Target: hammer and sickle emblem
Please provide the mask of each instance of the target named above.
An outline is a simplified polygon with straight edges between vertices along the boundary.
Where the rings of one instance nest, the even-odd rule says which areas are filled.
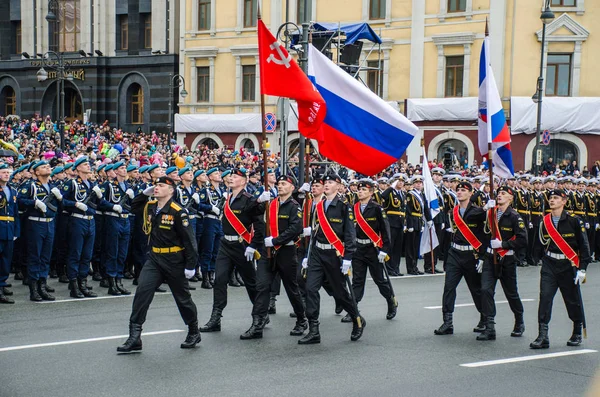
[[[280,44],[277,42],[275,42],[270,45],[271,50],[276,50],[279,56],[279,59],[275,57],[275,55],[274,54],[270,54],[267,60],[268,63],[272,61],[273,62],[278,65],[285,65],[286,68],[290,68],[291,57],[289,54],[285,57]]]

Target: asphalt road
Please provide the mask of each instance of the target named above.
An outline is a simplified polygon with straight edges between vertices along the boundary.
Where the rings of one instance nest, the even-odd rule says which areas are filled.
[[[464,283],[459,288],[457,303],[454,320],[455,334],[451,336],[434,336],[432,331],[441,324],[441,299],[444,276],[403,277],[392,280],[400,305],[396,320],[385,320],[386,303],[370,280],[360,308],[368,323],[361,341],[350,342],[351,325],[340,323],[341,316],[333,314],[333,300],[322,293],[321,328],[322,344],[301,347],[289,333],[295,322],[288,315],[291,307],[285,296],[281,297],[262,340],[241,341],[238,336],[249,327],[251,307],[244,288],[229,288],[229,304],[224,313],[222,333],[203,334],[203,340],[194,351],[179,349],[186,330],[170,294],[156,295],[143,331],[151,334],[143,337],[144,351],[138,354],[117,356],[115,348],[126,339],[132,297],[75,301],[69,299],[66,285],[51,281],[61,302],[40,304],[28,301],[27,288],[13,281],[16,305],[0,305],[0,397],[67,395],[71,396],[329,396],[472,396],[476,395],[513,396],[582,396],[590,386],[599,364],[600,299],[598,263],[589,268],[589,282],[583,287],[589,332],[583,346],[574,349],[566,346],[572,327],[560,296],[556,297],[550,331],[550,350],[532,351],[527,347],[537,334],[537,301],[539,289],[539,268],[519,268],[519,288],[525,307],[526,332],[523,338],[510,338],[514,318],[506,303],[498,303],[497,341],[477,342],[472,330],[479,318]],[[201,325],[209,319],[213,292],[199,289],[193,292]],[[517,359],[564,352],[575,355],[542,357],[527,361],[510,360],[493,365],[479,366],[490,360]],[[503,294],[499,289],[496,301],[505,301]],[[95,292],[106,293],[93,282]]]

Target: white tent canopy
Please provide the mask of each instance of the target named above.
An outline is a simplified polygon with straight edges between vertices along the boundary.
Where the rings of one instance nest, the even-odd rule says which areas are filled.
[[[467,97],[465,98],[416,98],[407,100],[407,118],[411,121],[415,122],[422,121],[433,121],[476,120],[478,117],[478,97]]]

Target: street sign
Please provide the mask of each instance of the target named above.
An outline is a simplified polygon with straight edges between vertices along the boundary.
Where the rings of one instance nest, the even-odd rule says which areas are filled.
[[[542,145],[546,145],[546,146],[550,144],[551,137],[550,134],[549,130],[545,130],[543,131],[542,140]]]
[[[537,150],[536,163],[537,166],[541,166],[542,164],[542,151],[543,150],[539,149]]]
[[[275,132],[276,128],[276,118],[275,114],[271,113],[267,113],[266,112],[264,121],[265,125],[265,131],[269,133],[271,133]]]

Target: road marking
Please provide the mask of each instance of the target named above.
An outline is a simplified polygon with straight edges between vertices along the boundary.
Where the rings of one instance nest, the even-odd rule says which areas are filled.
[[[546,359],[551,358],[568,356],[586,354],[593,353],[597,353],[597,350],[585,349],[580,350],[560,352],[554,353],[534,355],[504,359],[495,360],[478,362],[462,364],[459,365],[463,367],[473,368],[496,365],[536,360]]]
[[[474,303],[468,303],[464,304],[456,304],[455,307],[468,307],[475,306]],[[424,309],[435,310],[442,309],[442,306],[428,306],[423,308],[426,308]],[[521,299],[521,302],[532,302],[536,301],[536,299]],[[507,301],[497,301],[494,303],[499,304],[504,304],[509,302]]]
[[[93,342],[110,340],[127,338],[130,335],[118,335],[112,336],[93,338],[73,340],[67,341],[56,342],[36,344],[16,346],[0,348],[0,352],[1,352],[30,349],[36,348],[67,345]],[[167,334],[185,332],[184,330],[176,329],[171,330],[159,331],[152,332],[142,333],[142,336],[147,336]]]
[[[34,303],[41,304],[52,304],[56,303],[75,302],[91,301],[98,300],[109,299],[122,298],[133,297],[136,295],[132,293],[132,294],[128,295],[110,296],[104,296],[84,298],[78,299],[74,298],[70,299],[66,299],[51,301],[40,301]],[[165,292],[163,293],[155,293],[155,295],[170,295],[172,292]]]

